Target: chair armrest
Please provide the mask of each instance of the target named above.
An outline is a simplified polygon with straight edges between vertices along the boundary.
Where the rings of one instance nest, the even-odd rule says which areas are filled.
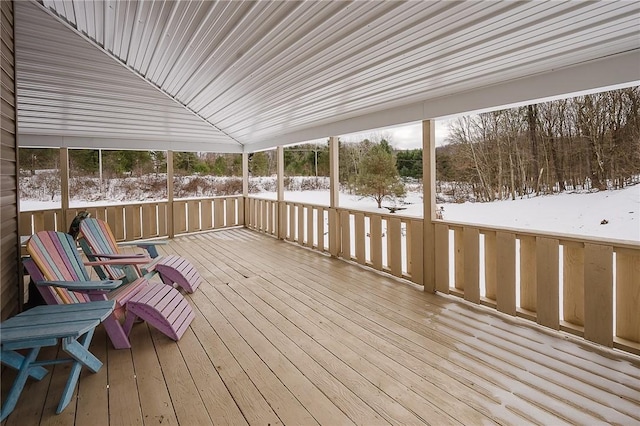
[[[169,243],[169,241],[165,239],[160,239],[162,240],[142,240],[122,242],[117,243],[119,247],[120,246],[136,246],[143,247],[159,245],[165,245]]]
[[[121,258],[109,260],[101,260],[95,261],[83,262],[85,266],[115,266],[138,265],[142,265],[150,263],[151,259],[147,257],[127,257],[125,258]]]
[[[159,256],[156,246],[159,245],[164,245],[168,244],[168,240],[141,240],[143,241],[137,240],[139,241],[135,241],[118,243],[119,246],[135,246],[143,249],[147,251],[147,252],[151,258],[155,258]]]
[[[92,257],[107,259],[117,259],[146,258],[148,262],[149,260],[145,255],[141,253],[121,254],[108,254],[96,253],[92,253],[87,256]]]
[[[52,286],[64,288],[75,291],[93,291],[98,290],[109,291],[117,288],[121,286],[123,282],[122,280],[104,280],[100,281],[38,281],[34,284],[38,286]]]

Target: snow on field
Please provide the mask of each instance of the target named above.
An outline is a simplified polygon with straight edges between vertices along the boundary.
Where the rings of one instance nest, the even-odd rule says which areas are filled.
[[[568,193],[486,203],[438,204],[444,208],[444,219],[448,221],[482,224],[492,226],[587,236],[610,239],[630,240],[640,242],[640,185],[634,185],[621,190],[611,190],[592,193]],[[328,191],[287,192],[284,200],[326,205],[330,202]],[[340,194],[340,207],[371,211],[380,211],[373,200],[346,194]],[[422,200],[419,194],[409,194],[405,200],[407,209],[398,213],[403,215],[421,217],[423,211]],[[257,196],[276,200],[276,193],[262,193]],[[383,206],[391,206],[395,203],[383,202]],[[389,213],[384,208],[382,212]]]
[[[488,203],[440,204],[444,209],[444,219],[448,221],[482,224],[492,226],[588,236],[609,239],[629,240],[640,242],[640,185],[634,185],[621,190],[612,190],[593,193],[567,193]],[[285,191],[285,200],[324,205],[329,205],[329,191]],[[342,193],[340,199],[340,207],[369,211],[389,213],[386,209],[379,210],[374,200]],[[407,216],[421,217],[423,208],[421,194],[409,193],[405,199],[404,210],[398,213]],[[49,202],[21,200],[21,210],[35,210],[61,207],[59,202]],[[79,207],[112,204],[113,200],[96,203],[73,202],[71,207]],[[263,198],[276,199],[275,192],[267,192],[254,195]],[[400,205],[399,203],[383,202],[384,206]]]

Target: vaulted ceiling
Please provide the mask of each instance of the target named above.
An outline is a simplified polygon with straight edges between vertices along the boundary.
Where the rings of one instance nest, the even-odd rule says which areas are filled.
[[[44,0],[15,3],[20,145],[134,148],[240,152],[430,118],[521,103],[576,92],[635,85],[640,83],[640,2],[607,2],[383,1],[126,1]]]

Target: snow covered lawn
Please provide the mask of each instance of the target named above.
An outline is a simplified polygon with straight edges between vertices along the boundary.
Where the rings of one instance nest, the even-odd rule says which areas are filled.
[[[444,219],[448,221],[482,224],[492,226],[587,236],[609,239],[616,239],[640,242],[640,184],[620,190],[612,190],[593,193],[568,193],[486,203],[438,204],[444,208]],[[327,191],[287,192],[284,200],[306,203],[328,205],[330,196]],[[355,195],[340,194],[340,206],[360,210],[389,213],[386,209],[379,210],[372,199],[362,199]],[[401,215],[421,217],[423,213],[422,198],[416,193],[407,195],[405,210],[399,211]],[[276,199],[276,194],[272,192],[254,195],[263,198]],[[382,205],[393,205],[387,202]]]
[[[444,209],[444,219],[448,221],[463,222],[536,231],[542,231],[640,242],[640,184],[620,190],[612,190],[593,193],[569,193],[487,203],[440,204]],[[284,200],[323,205],[329,205],[329,191],[286,191]],[[375,212],[380,212],[373,200],[342,193],[339,201],[342,207]],[[423,210],[421,195],[416,193],[409,193],[406,198],[406,209],[398,213],[407,216],[421,217]],[[21,210],[35,210],[61,207],[59,202],[47,202],[27,200],[21,200]],[[72,203],[73,208],[93,205],[124,204],[116,201],[103,201],[98,203]],[[260,198],[276,199],[275,192],[251,194]],[[392,203],[387,202],[382,204],[391,207]],[[383,209],[384,214],[389,212]]]

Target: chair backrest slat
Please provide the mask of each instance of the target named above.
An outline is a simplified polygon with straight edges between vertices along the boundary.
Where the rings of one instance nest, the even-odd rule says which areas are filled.
[[[80,233],[79,242],[86,254],[92,253],[101,254],[120,254],[119,248],[115,239],[107,223],[101,220],[94,218],[85,218],[80,224]],[[125,274],[121,267],[106,265],[102,267],[107,272],[103,278],[111,277],[115,279],[123,277]],[[94,269],[100,274],[99,267]]]
[[[51,281],[87,281],[90,279],[79,253],[73,240],[68,234],[51,231],[43,231],[37,233],[31,237],[27,244],[27,250],[44,278]],[[57,295],[64,303],[75,303],[88,301],[87,295],[70,291],[60,288],[53,288]]]

